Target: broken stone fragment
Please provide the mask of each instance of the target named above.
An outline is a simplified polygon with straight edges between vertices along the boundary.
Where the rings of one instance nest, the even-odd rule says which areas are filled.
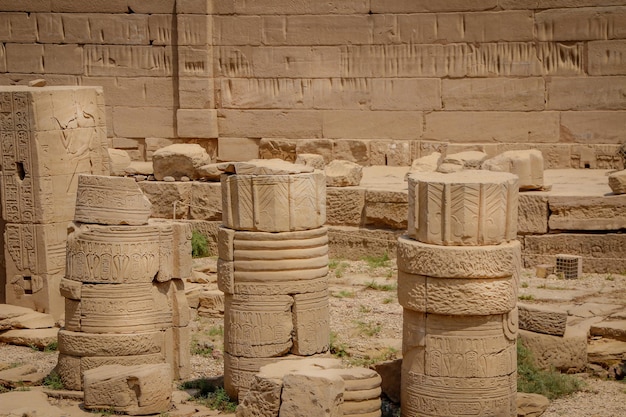
[[[363,167],[356,163],[344,160],[335,160],[326,166],[325,170],[327,187],[338,187],[357,186],[359,185],[363,175]]]
[[[314,171],[313,167],[296,164],[279,159],[255,159],[247,162],[221,163],[217,165],[219,169],[226,173],[242,175],[289,175],[294,174],[309,173]]]
[[[621,170],[623,171],[615,172],[609,175],[608,182],[610,187],[615,194],[626,194],[626,170]]]
[[[463,170],[475,170],[480,169],[481,165],[488,157],[486,153],[479,151],[466,151],[453,154],[447,155],[437,170],[438,172],[445,173],[457,172]]]
[[[197,144],[173,144],[154,151],[152,158],[155,178],[160,181],[169,176],[179,180],[184,176],[194,179],[200,178],[197,169],[211,162],[211,158],[203,147]]]
[[[482,169],[500,172],[508,172],[519,176],[519,190],[533,190],[540,189],[544,186],[543,173],[543,156],[540,150],[532,149],[532,150],[507,151],[483,162]]]

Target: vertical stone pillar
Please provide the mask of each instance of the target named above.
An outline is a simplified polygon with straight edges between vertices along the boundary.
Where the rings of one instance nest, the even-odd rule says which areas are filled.
[[[74,226],[67,240],[67,264],[65,276],[60,285],[61,293],[65,298],[66,326],[58,332],[59,356],[57,368],[66,389],[82,390],[85,371],[108,365],[130,366],[169,363],[172,377],[179,379],[187,377],[190,371],[189,354],[190,343],[189,308],[184,292],[183,279],[191,275],[191,226],[164,221],[149,222],[151,204],[131,178],[79,175]],[[170,386],[171,380],[159,382]]]
[[[231,397],[236,398],[247,392],[256,372],[264,365],[283,359],[291,359],[326,352],[329,347],[328,268],[328,239],[325,224],[325,174],[307,167],[285,163],[260,161],[253,163],[240,163],[224,166],[226,173],[222,175],[223,223],[218,235],[218,286],[225,294],[225,376],[225,388]]]
[[[0,254],[4,261],[0,270],[0,302],[27,307],[50,314],[58,320],[63,314],[63,299],[59,292],[59,283],[64,274],[65,262],[65,242],[67,235],[67,223],[73,219],[78,174],[109,174],[104,100],[101,88],[90,87],[50,87],[2,86],[0,90],[0,128],[2,217],[3,249]]]
[[[409,220],[408,235],[400,238],[398,244],[398,297],[404,311],[403,326],[402,417],[433,416],[516,416],[516,378],[517,296],[520,267],[520,245],[516,238],[518,179],[513,174],[482,171],[463,171],[450,174],[432,173],[413,174],[409,178]]]

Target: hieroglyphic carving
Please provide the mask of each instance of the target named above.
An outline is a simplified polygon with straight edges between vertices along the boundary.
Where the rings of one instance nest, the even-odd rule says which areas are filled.
[[[294,302],[293,298],[287,295],[277,296],[237,296],[225,295],[224,336],[225,351],[240,357],[268,357],[285,355],[291,348],[292,344],[293,321],[291,311]]]
[[[330,324],[329,309],[328,291],[321,291],[316,293],[294,294],[293,317],[294,333],[292,353],[300,355],[310,355],[327,351],[329,347]]]
[[[91,283],[127,283],[152,282],[159,270],[160,248],[160,229],[155,226],[93,226],[81,226],[68,236],[67,251],[67,262],[66,275],[68,279]]]

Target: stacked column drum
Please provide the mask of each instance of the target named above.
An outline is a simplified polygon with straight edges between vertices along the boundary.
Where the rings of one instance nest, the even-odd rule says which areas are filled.
[[[325,178],[323,173],[305,169],[286,174],[273,174],[267,168],[256,171],[247,165],[246,174],[235,173],[222,175],[223,226],[219,231],[218,287],[225,293],[225,389],[231,397],[236,398],[247,392],[259,367],[281,360],[294,359],[326,352],[329,347],[328,264],[328,239],[325,224]]]
[[[191,274],[191,226],[180,223],[164,222],[149,223],[150,203],[142,194],[133,179],[82,175],[78,179],[78,191],[74,224],[68,237],[66,275],[61,284],[61,293],[65,298],[65,326],[58,335],[60,353],[57,368],[66,389],[82,390],[83,372],[105,365],[137,365],[170,363],[172,376],[177,379],[187,377],[190,371],[189,346],[190,342],[189,311],[182,280]],[[169,379],[162,384],[172,383]]]
[[[409,206],[408,235],[400,238],[398,244],[398,298],[404,310],[401,408],[403,417],[432,416],[516,416],[516,379],[517,293],[520,269],[521,244],[516,240],[517,224],[518,178],[512,174],[481,171],[464,171],[449,174],[435,173],[412,174],[409,178]]]

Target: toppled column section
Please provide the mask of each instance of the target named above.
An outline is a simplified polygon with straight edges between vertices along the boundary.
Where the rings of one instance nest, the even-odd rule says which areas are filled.
[[[521,251],[519,242],[515,240],[518,190],[517,178],[513,174],[482,171],[465,171],[457,173],[414,173],[409,176],[409,235],[398,240],[398,297],[403,309],[402,417],[427,416],[516,416],[516,375],[517,299]]]
[[[94,87],[50,87],[2,86],[0,90],[0,148],[2,155],[0,182],[2,198],[2,230],[4,237],[0,254],[2,269],[0,273],[0,302],[29,308],[52,315],[56,319],[62,318],[64,302],[58,290],[65,266],[65,240],[67,236],[67,225],[74,217],[78,174],[90,174],[109,175],[104,99],[102,89]]]
[[[218,286],[225,294],[225,310],[224,315],[225,387],[230,397],[237,398],[248,390],[255,374],[261,366],[274,362],[323,353],[329,349],[328,246],[327,228],[323,227],[325,220],[325,183],[324,174],[311,168],[279,161],[266,160],[222,165],[223,226],[218,232]]]
[[[112,408],[129,413],[149,413],[166,411],[171,393],[171,378],[180,379],[189,376],[190,313],[184,291],[183,279],[191,275],[191,231],[189,225],[173,222],[149,222],[150,204],[134,181],[128,178],[96,176],[79,176],[76,221],[68,237],[66,275],[59,286],[66,301],[66,326],[58,333],[59,355],[57,370],[66,388],[76,390],[85,389],[85,403],[94,408]],[[107,400],[107,390],[127,386],[130,394],[139,388],[141,398],[124,394],[124,401],[117,397]]]

